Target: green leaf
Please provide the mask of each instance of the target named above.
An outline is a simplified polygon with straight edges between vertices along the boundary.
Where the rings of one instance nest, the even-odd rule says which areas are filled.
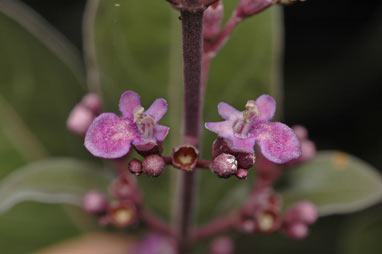
[[[25,201],[37,201],[47,203],[54,203],[76,205],[80,206],[84,194],[91,189],[103,190],[106,194],[107,187],[113,179],[111,173],[93,164],[73,159],[68,159],[54,158],[32,163],[13,172],[0,183],[0,213],[8,210],[16,204]]]
[[[162,97],[168,100],[169,110],[162,123],[171,126],[170,140],[166,140],[165,145],[168,154],[172,146],[180,145],[180,141],[182,116],[181,112],[183,95],[181,49],[181,38],[179,14],[163,1],[142,1],[126,0],[122,2],[117,0],[101,0],[95,24],[97,56],[100,65],[103,95],[108,110],[118,112],[118,100],[124,90],[134,90],[141,95],[143,105],[147,107],[155,98]],[[280,104],[279,73],[280,47],[282,43],[281,36],[280,8],[273,8],[240,24],[231,37],[227,44],[212,63],[210,79],[204,106],[205,121],[218,121],[217,102],[224,101],[242,109],[248,99],[254,99],[262,93],[270,93],[276,96]],[[251,181],[221,180],[208,171],[200,174],[200,189],[199,220],[203,221],[214,216],[219,212],[218,205],[227,194],[240,184],[247,184]],[[140,182],[145,194],[145,201],[149,207],[165,217],[169,217],[171,210],[171,199],[175,194],[171,187],[170,180],[177,178],[168,173],[157,179],[139,178]],[[216,135],[205,131],[203,138],[203,158],[209,158],[212,142]],[[227,18],[237,3],[229,0],[225,6]]]
[[[45,157],[49,154],[88,156],[82,145],[82,140],[69,133],[66,129],[66,119],[71,109],[85,91],[83,84],[84,80],[81,61],[77,52],[64,37],[57,32],[35,12],[17,0],[1,0],[0,5],[0,67],[1,71],[0,82],[0,180],[6,176],[15,169],[28,163]],[[13,253],[29,253],[35,249],[78,233],[78,229],[60,206],[35,203],[24,203],[0,216],[0,252]],[[19,201],[29,198],[43,200],[34,193],[23,194],[31,185],[19,186],[10,186],[5,183],[0,188],[6,192],[0,194],[3,199],[0,206],[2,211]],[[13,179],[18,173],[10,175],[8,179]]]
[[[0,183],[0,250],[7,250],[7,253],[27,253],[36,249],[80,233],[78,227],[74,225],[71,217],[59,206],[41,204],[40,202],[56,204],[69,204],[79,206],[83,196],[88,190],[95,189],[103,190],[105,192],[112,178],[111,173],[93,164],[73,159],[50,159],[32,163],[13,172]],[[79,211],[74,210],[77,213],[74,219],[82,218],[82,222],[77,224],[78,225],[90,227],[94,225],[86,225],[88,217],[84,217]],[[38,201],[38,203],[24,202],[25,201]],[[73,208],[68,211],[73,212]]]
[[[0,30],[2,34],[0,41],[0,68],[2,72],[0,79],[0,105],[8,105],[0,111],[0,131],[5,130],[9,141],[29,159],[39,158],[47,152],[53,155],[83,155],[87,154],[81,145],[82,141],[70,133],[66,128],[66,120],[69,113],[85,91],[82,64],[77,51],[67,41],[64,37],[57,32],[36,13],[18,1],[5,0],[0,2]]]
[[[0,216],[0,249],[1,253],[12,254],[16,254],[31,253],[36,250],[63,240],[80,234],[79,229],[71,221],[66,212],[62,207],[55,205],[50,205],[33,202],[25,202],[18,205]]]
[[[320,216],[334,214],[338,214],[354,212],[370,206],[382,200],[382,178],[378,171],[370,165],[355,157],[338,151],[325,151],[317,154],[316,158],[296,169],[291,170],[288,175],[288,188],[282,191],[281,194],[287,207],[300,200],[308,200],[317,205]]]

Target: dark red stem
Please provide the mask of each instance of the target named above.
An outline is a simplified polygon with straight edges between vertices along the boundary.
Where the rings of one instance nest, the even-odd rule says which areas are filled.
[[[150,212],[146,210],[143,209],[139,211],[140,220],[144,223],[149,227],[154,230],[168,235],[173,235],[173,232],[170,226],[159,218]]]
[[[202,57],[203,41],[202,32],[203,10],[193,11],[183,10],[181,14],[183,37],[183,52],[184,84],[184,133],[183,140],[185,144],[189,144],[198,147],[200,138],[202,119],[202,104],[201,91],[202,69]],[[177,249],[178,253],[186,253],[188,244],[190,239],[191,230],[194,211],[195,193],[197,176],[197,171],[181,172],[179,178],[179,198],[177,201],[177,206],[175,226],[175,233],[177,237]],[[195,4],[196,0],[192,0],[190,4]]]
[[[227,231],[231,229],[237,224],[239,214],[240,213],[236,212],[231,214],[222,216],[217,218],[213,220],[207,224],[196,229],[193,233],[191,238],[193,242],[199,241],[199,240],[211,237],[219,233]]]

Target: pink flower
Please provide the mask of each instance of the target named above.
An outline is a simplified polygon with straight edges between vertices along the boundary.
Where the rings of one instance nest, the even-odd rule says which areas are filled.
[[[273,118],[276,108],[276,102],[270,95],[262,95],[255,101],[250,99],[247,103],[244,111],[240,112],[228,104],[221,102],[218,106],[218,112],[226,120],[221,122],[209,122],[205,124],[205,127],[228,141],[230,148],[236,151],[253,153],[255,143],[258,142],[262,153],[267,159],[275,163],[283,163],[297,158],[301,156],[301,148],[298,139],[291,129],[284,124],[277,122],[268,122]]]
[[[136,254],[174,254],[176,253],[175,244],[172,239],[168,238],[167,236],[156,233],[148,233],[143,239],[143,240],[136,245],[131,249],[130,248],[131,253]]]
[[[113,113],[104,113],[95,118],[88,130],[85,137],[85,146],[93,156],[110,159],[122,157],[128,153],[132,143],[138,150],[149,150],[164,140],[168,133],[169,128],[165,126],[156,124],[165,114],[167,110],[167,102],[163,99],[156,99],[150,107],[145,111],[141,104],[139,95],[132,91],[127,91],[120,97],[119,108],[123,117],[119,117]]]

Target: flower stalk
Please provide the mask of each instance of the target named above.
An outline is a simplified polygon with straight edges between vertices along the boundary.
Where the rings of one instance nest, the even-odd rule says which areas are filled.
[[[201,92],[202,74],[202,62],[203,42],[202,29],[203,11],[191,11],[185,10],[181,12],[183,40],[184,96],[184,115],[183,124],[184,128],[183,139],[183,143],[198,147],[201,132],[202,118],[202,96]],[[181,172],[178,181],[178,195],[175,223],[175,232],[177,236],[177,249],[178,253],[186,253],[187,246],[190,238],[194,208],[196,187],[197,175],[197,171]]]

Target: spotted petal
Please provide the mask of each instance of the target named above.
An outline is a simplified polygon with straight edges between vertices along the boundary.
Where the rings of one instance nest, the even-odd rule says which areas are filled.
[[[262,95],[256,99],[256,104],[259,114],[258,119],[261,120],[268,121],[272,119],[274,115],[276,108],[276,103],[273,97],[272,97],[268,95]]]
[[[266,158],[272,162],[281,164],[300,157],[301,155],[301,147],[299,142],[296,136],[293,132],[287,125],[277,122],[260,122],[254,126],[252,133],[254,137],[259,144],[262,153]]]
[[[153,117],[156,124],[166,113],[167,111],[167,103],[165,99],[159,98],[161,99],[156,99],[152,104],[146,111],[145,113]]]
[[[125,155],[129,152],[132,140],[136,137],[136,131],[133,124],[128,120],[121,119],[116,115],[112,113],[103,113],[94,120],[90,126],[87,132],[85,137],[85,141],[84,146],[88,149],[90,153],[97,157],[105,158],[110,159],[115,158],[119,158]]]
[[[131,118],[129,119],[134,119],[134,114],[135,110],[139,107],[141,107],[140,96],[136,93],[132,91],[127,91],[122,94],[122,95],[119,102],[119,107],[120,111],[124,117]]]
[[[227,120],[235,120],[242,117],[242,113],[227,103],[222,102],[218,104],[218,111],[221,116],[222,117]]]
[[[230,138],[234,135],[233,132],[233,127],[232,129],[233,122],[231,121],[223,121],[219,122],[209,122],[205,123],[205,127],[209,130],[216,133],[217,134],[221,137],[226,138]]]

